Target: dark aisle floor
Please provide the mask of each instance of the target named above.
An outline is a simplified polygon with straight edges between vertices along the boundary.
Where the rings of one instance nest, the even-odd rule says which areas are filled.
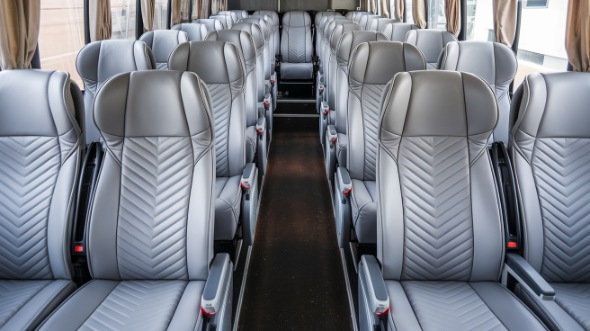
[[[333,330],[344,331],[352,329],[346,289],[337,245],[328,184],[324,172],[322,153],[317,132],[283,132],[276,130],[273,138],[268,170],[260,207],[259,217],[239,325],[240,331],[261,330]]]

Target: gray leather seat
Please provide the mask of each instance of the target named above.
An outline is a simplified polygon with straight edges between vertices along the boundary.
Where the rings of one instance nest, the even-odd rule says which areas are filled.
[[[0,188],[0,320],[0,330],[32,330],[76,288],[71,279],[70,249],[69,238],[73,221],[78,172],[84,142],[77,120],[83,113],[80,91],[65,72],[28,70],[8,70],[0,72],[0,177],[2,181]]]
[[[216,31],[224,30],[225,28],[222,22],[223,21],[221,21],[217,19],[213,19],[209,18],[210,19],[198,19],[193,22],[197,23],[202,24],[206,26],[209,33]]]
[[[265,70],[265,83],[268,91],[271,95],[272,101],[273,102],[272,109],[276,108],[276,98],[278,90],[278,85],[276,84],[277,76],[275,71],[276,65],[276,55],[275,55],[277,47],[274,35],[275,24],[269,15],[251,15],[247,20],[243,20],[243,22],[248,22],[252,23],[256,19],[262,20],[259,24],[265,38],[266,55]],[[277,25],[276,29],[278,29]]]
[[[324,96],[324,92],[326,92],[326,88],[324,76],[324,70],[328,71],[328,67],[326,63],[325,50],[329,48],[325,45],[328,43],[326,34],[327,34],[326,30],[328,30],[328,25],[334,21],[343,22],[351,22],[344,17],[336,15],[332,15],[323,17],[320,21],[319,27],[315,28],[318,32],[318,36],[315,38],[319,39],[319,49],[315,49],[318,54],[319,65],[318,70],[316,76],[316,105],[318,113],[322,112],[321,111],[321,101],[327,101],[327,92]],[[327,69],[324,69],[325,64]]]
[[[590,73],[561,73],[528,75],[514,95],[511,115],[512,125],[509,150],[516,177],[522,212],[523,250],[524,256],[533,268],[548,282],[555,292],[554,300],[543,299],[525,290],[522,296],[529,305],[552,330],[590,330],[590,219],[588,211],[590,204],[590,183],[588,179],[590,174],[590,115],[588,108],[590,101]]]
[[[209,93],[214,121],[216,164],[215,203],[215,240],[233,240],[239,224],[242,192],[240,185],[241,177],[246,164],[246,110],[244,92],[245,67],[238,49],[234,44],[222,41],[202,41],[182,44],[171,54],[169,66],[173,70],[190,71],[195,73],[206,83]],[[213,62],[207,59],[218,59]]]
[[[97,125],[105,139],[105,154],[89,214],[86,236],[86,245],[92,279],[71,296],[41,325],[40,330],[142,330],[191,330],[200,328],[204,322],[202,311],[215,314],[220,329],[230,330],[232,264],[227,254],[220,254],[213,259],[212,231],[213,227],[213,195],[215,182],[212,120],[205,86],[195,74],[169,71],[145,71],[120,74],[107,82],[96,97],[94,116]],[[210,297],[217,290],[221,291],[217,296],[220,301],[214,308],[209,305]]]
[[[223,41],[231,43],[236,46],[243,59],[245,68],[244,89],[245,106],[246,114],[246,162],[255,162],[254,157],[256,153],[258,144],[257,122],[258,120],[258,100],[256,62],[256,49],[252,37],[248,32],[241,30],[223,30],[225,31],[213,32],[207,38],[207,40],[218,41]],[[259,168],[262,166],[259,163]]]
[[[85,111],[84,130],[86,143],[97,142],[100,140],[100,135],[93,120],[94,99],[98,91],[108,79],[120,73],[142,70],[146,70],[155,69],[155,62],[151,50],[145,43],[140,41],[120,40],[106,40],[93,42],[85,46],[78,54],[76,62],[76,67],[78,72],[84,83],[84,95]]]
[[[383,34],[373,31],[352,31],[343,33],[337,42],[335,52],[336,67],[334,77],[334,89],[335,99],[334,116],[330,118],[330,125],[334,127],[329,129],[330,135],[325,138],[324,144],[326,168],[328,178],[331,179],[334,175],[337,165],[346,166],[348,141],[346,132],[347,128],[347,108],[349,95],[348,72],[349,59],[355,49],[360,43],[372,41],[385,41],[386,39]],[[336,137],[331,136],[336,133]]]
[[[513,294],[498,282],[503,266],[505,242],[497,190],[487,146],[487,141],[497,121],[497,109],[494,94],[486,83],[472,74],[447,71],[420,71],[398,74],[387,88],[384,97],[381,124],[377,127],[379,147],[377,166],[378,233],[377,256],[363,256],[359,268],[359,286],[361,321],[360,330],[370,330],[376,314],[380,312],[388,325],[397,330],[545,330],[544,326]],[[365,300],[378,292],[378,310]]]
[[[237,23],[239,20],[236,12],[232,11],[221,11],[216,14],[217,15],[221,15],[228,16],[231,18],[232,24]],[[228,27],[228,29],[230,28],[232,27]]]
[[[417,30],[411,30],[407,32],[404,42],[414,45],[421,50],[426,60],[428,70],[436,69],[439,57],[442,51],[448,42],[457,41],[456,37],[447,31],[441,30],[426,30],[421,29]]]
[[[352,192],[350,192],[350,221],[341,212],[337,213],[337,227],[340,233],[339,239],[341,247],[347,244],[350,239],[349,234],[351,227],[354,229],[357,241],[362,244],[375,244],[377,240],[375,192],[378,128],[381,111],[381,97],[387,83],[399,72],[425,69],[425,61],[419,50],[414,46],[406,43],[385,41],[372,41],[359,44],[353,51],[349,61],[348,74],[347,126],[346,133],[348,138],[346,167],[350,175]],[[336,185],[335,196],[341,195],[343,190]],[[343,199],[336,199],[339,207]]]
[[[230,12],[233,12],[236,17],[237,20],[236,23],[240,21],[241,19],[246,18],[249,16],[248,11],[246,10],[230,10]]]
[[[499,116],[498,123],[491,137],[492,141],[501,141],[508,145],[509,127],[510,99],[509,89],[517,70],[517,62],[516,57],[510,48],[500,43],[486,42],[471,41],[467,42],[449,42],[443,50],[438,68],[442,70],[453,70],[473,73],[484,80],[490,85],[496,96],[499,110]]]
[[[365,30],[369,30],[370,27],[372,23],[372,20],[380,18],[382,18],[382,16],[373,14],[368,14],[370,15],[365,15],[361,16],[359,21],[358,23],[364,31]]]
[[[320,47],[321,37],[320,23],[322,19],[322,18],[332,16],[342,16],[339,12],[333,11],[321,11],[316,13],[315,12],[314,21],[315,34],[314,32],[315,40],[315,55],[319,57],[319,51]]]
[[[232,18],[232,15],[228,13],[229,14],[225,14],[220,13],[213,15],[212,15],[208,18],[211,19],[217,20],[221,22],[223,26],[223,29],[229,29],[234,23],[235,14]]]
[[[360,23],[361,20],[363,16],[368,15],[373,15],[375,14],[364,11],[357,11],[359,12],[354,12],[352,16],[352,21],[357,22],[355,23]]]
[[[274,56],[277,57],[280,53],[280,31],[279,29],[281,24],[279,16],[277,12],[269,10],[261,10],[253,12],[253,15],[263,16],[265,15],[269,17],[271,22],[271,35],[273,39],[274,50]]]
[[[416,30],[420,28],[414,24],[410,23],[387,23],[382,27],[381,32],[386,36],[388,40],[395,41],[404,41],[406,38],[406,34],[411,30]]]
[[[311,19],[308,13],[303,11],[292,11],[284,14],[282,20],[282,31],[280,53],[281,51],[280,75],[281,79],[290,80],[308,80],[313,78],[313,64],[312,62],[313,48],[311,26]]]
[[[209,32],[207,28],[204,24],[198,23],[181,23],[175,25],[170,29],[174,30],[178,30],[183,31],[188,35],[188,41],[200,41],[204,40]]]
[[[189,40],[187,32],[176,30],[156,30],[154,31],[148,31],[141,36],[139,40],[145,42],[146,44],[152,51],[156,65],[156,69],[161,70],[167,70],[168,57],[175,47],[181,43],[186,42]]]
[[[396,23],[398,22],[394,19],[385,18],[381,17],[379,17],[375,18],[369,19],[368,25],[366,29],[366,30],[370,31],[374,31],[381,32],[385,26],[387,24]]]

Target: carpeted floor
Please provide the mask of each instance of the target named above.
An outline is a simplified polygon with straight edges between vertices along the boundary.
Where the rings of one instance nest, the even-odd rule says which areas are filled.
[[[346,289],[337,244],[328,184],[324,172],[323,159],[317,131],[297,132],[278,131],[274,133],[267,174],[262,195],[257,229],[238,330],[333,330],[344,331],[352,329]]]

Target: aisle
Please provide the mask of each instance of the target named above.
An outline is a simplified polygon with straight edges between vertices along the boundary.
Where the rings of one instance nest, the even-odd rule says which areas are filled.
[[[351,330],[351,321],[345,285],[336,238],[328,185],[324,170],[322,153],[317,132],[275,132],[273,139],[266,181],[261,202],[257,230],[238,329],[243,331],[268,330]]]

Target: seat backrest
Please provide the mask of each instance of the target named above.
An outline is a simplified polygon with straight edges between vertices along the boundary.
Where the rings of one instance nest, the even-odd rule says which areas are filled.
[[[336,62],[337,66],[334,77],[335,97],[335,125],[337,132],[345,134],[347,129],[347,107],[349,94],[348,83],[348,70],[349,60],[352,53],[360,43],[372,41],[383,41],[387,40],[383,34],[373,31],[362,31],[357,31],[345,32],[340,38],[336,46]]]
[[[275,27],[273,22],[269,15],[252,15],[248,18],[254,18],[263,19],[266,26],[268,30],[268,53],[269,51],[268,57],[271,63],[270,68],[272,72],[275,67],[276,61],[275,50],[278,46],[275,45],[274,31]]]
[[[224,29],[224,27],[223,23],[219,20],[209,18],[211,19],[198,19],[193,22],[197,23],[202,24],[206,26],[209,33],[215,31],[219,31]]]
[[[141,36],[139,40],[145,42],[146,44],[152,51],[156,65],[156,69],[161,70],[166,70],[167,66],[168,58],[173,49],[181,43],[188,41],[188,35],[186,32],[177,30],[156,30],[154,31],[148,31]]]
[[[449,42],[444,49],[438,65],[438,69],[445,70],[452,70],[472,73],[481,78],[489,84],[496,95],[499,111],[499,118],[498,123],[491,138],[495,141],[501,141],[508,145],[509,127],[510,100],[509,89],[517,70],[517,62],[516,57],[510,48],[501,43],[472,41],[466,42]]]
[[[319,57],[319,49],[321,40],[320,25],[322,18],[332,16],[342,16],[339,12],[331,11],[321,11],[316,13],[314,18],[315,36],[315,55]]]
[[[419,50],[414,46],[406,43],[386,41],[372,41],[362,43],[357,46],[350,57],[348,76],[349,93],[347,107],[347,132],[348,138],[347,161],[347,167],[353,179],[374,181],[377,151],[378,128],[381,111],[380,105],[381,97],[386,85],[397,73],[406,71],[425,70],[425,61]]]
[[[253,40],[256,52],[256,64],[257,98],[257,102],[262,102],[265,97],[265,75],[264,52],[264,38],[261,30],[258,24],[254,23],[237,23],[233,25],[231,30],[237,30],[244,31],[250,34]]]
[[[327,35],[329,28],[329,24],[335,21],[339,21],[350,22],[341,16],[332,15],[334,16],[326,16],[320,20],[320,25],[318,29],[319,47],[320,48],[315,50],[318,52],[318,56],[320,60],[319,70],[323,75],[324,71],[324,65],[323,61],[325,61],[325,50],[328,49],[326,44],[328,43],[328,35]]]
[[[245,139],[246,119],[244,89],[244,79],[245,67],[237,47],[231,43],[220,41],[203,41],[185,43],[178,46],[170,56],[169,68],[173,70],[190,71],[195,73],[206,83],[209,93],[214,121],[216,164],[216,173],[218,177],[228,177],[241,175],[245,165]]]
[[[188,41],[200,41],[204,40],[209,32],[205,24],[197,23],[181,23],[173,26],[170,30],[177,30],[184,31],[188,37]]]
[[[235,23],[239,22],[241,19],[246,18],[249,16],[248,11],[246,10],[230,10],[230,12],[233,12],[236,17],[237,21]]]
[[[353,13],[352,20],[353,22],[359,23],[363,16],[367,15],[371,15],[373,14],[365,11],[360,11]]]
[[[206,39],[216,41],[214,40],[229,42],[236,46],[242,57],[245,67],[244,91],[246,114],[246,126],[255,126],[258,116],[258,100],[256,62],[256,50],[254,42],[250,33],[242,30],[237,30],[232,28],[231,30],[225,30],[211,33]]]
[[[227,14],[217,13],[219,14],[212,15],[208,18],[218,20],[222,23],[223,27],[223,29],[230,29],[234,22],[232,16],[232,15],[225,13]]]
[[[377,204],[377,256],[382,264],[383,277],[387,280],[464,281],[498,281],[503,264],[504,248],[504,237],[497,190],[487,146],[487,141],[497,121],[497,109],[494,94],[485,82],[472,74],[448,71],[420,71],[398,74],[385,90],[382,105],[382,120],[378,127]]]
[[[442,51],[448,42],[457,41],[456,37],[447,31],[442,30],[421,29],[417,30],[411,30],[407,32],[405,42],[412,44],[422,51],[427,63],[428,69],[436,69],[439,57]]]
[[[94,279],[176,280],[207,280],[208,266],[212,258],[213,218],[215,171],[215,158],[212,151],[214,142],[210,106],[205,86],[194,73],[175,71],[146,71],[121,74],[108,81],[97,95],[94,117],[98,127],[105,139],[106,150],[89,215],[87,246],[90,270]]]
[[[94,100],[97,92],[108,79],[120,73],[142,70],[146,70],[155,69],[155,62],[151,50],[144,42],[127,40],[108,40],[104,41],[97,41],[86,45],[78,54],[76,62],[76,67],[78,72],[84,83],[84,97],[85,111],[84,130],[86,143],[96,142],[100,140],[100,136],[93,119],[93,115]]]
[[[267,16],[271,19],[272,23],[271,30],[271,34],[273,39],[274,51],[274,55],[277,56],[280,54],[280,33],[279,29],[281,24],[279,16],[277,12],[269,10],[261,10],[259,11],[254,11],[253,15]]]
[[[590,205],[590,115],[588,106],[590,102],[590,74],[572,72],[546,74],[534,74],[527,76],[514,95],[512,103],[511,120],[510,152],[522,209],[524,257],[549,282],[567,283],[571,282],[590,283],[590,219],[588,209]]]
[[[265,18],[261,17],[251,17],[242,20],[241,23],[250,23],[257,24],[261,30],[264,41],[263,63],[264,73],[264,79],[268,81],[271,77],[272,73],[271,67],[272,65],[271,58],[271,44],[270,40],[271,38],[269,25]]]
[[[352,31],[358,31],[362,30],[360,26],[353,22],[347,20],[345,21],[334,21],[337,22],[329,38],[329,55],[327,58],[328,69],[324,75],[324,79],[325,83],[328,87],[326,91],[328,99],[327,100],[330,109],[335,109],[335,101],[336,97],[335,86],[336,82],[335,77],[337,68],[336,49],[338,42],[344,33]]]
[[[313,47],[311,37],[311,19],[308,13],[303,11],[292,11],[284,14],[282,20],[283,30],[282,28],[281,45],[281,54],[283,62],[296,63],[309,63],[312,61]]]
[[[411,30],[416,30],[420,28],[414,24],[410,23],[387,23],[382,27],[381,31],[389,40],[394,41],[404,41],[406,38],[406,34]]]
[[[77,119],[82,113],[81,92],[66,72],[33,70],[6,70],[0,72],[0,176],[1,180],[0,191],[0,279],[14,280],[71,279],[70,248],[70,236],[73,219],[79,166],[84,142]]]
[[[232,25],[234,23],[237,23],[239,19],[238,20],[237,14],[233,11],[221,11],[216,14],[217,15],[225,15],[230,17],[232,21]]]
[[[360,25],[363,30],[368,30],[369,25],[370,27],[370,22],[372,19],[381,18],[381,16],[379,15],[371,14],[368,14],[360,16],[358,24]]]
[[[366,30],[370,31],[374,31],[381,32],[387,23],[388,24],[392,23],[396,23],[398,22],[394,19],[379,17],[378,18],[374,18],[369,20],[368,25]]]

